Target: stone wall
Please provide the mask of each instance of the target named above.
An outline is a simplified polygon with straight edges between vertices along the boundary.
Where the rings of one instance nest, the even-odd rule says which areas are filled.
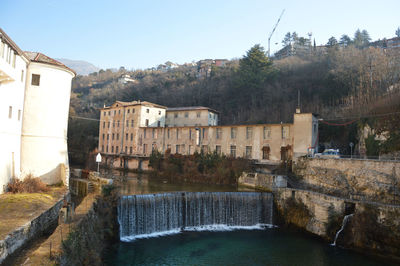
[[[330,238],[327,234],[327,228],[329,221],[330,214],[335,213],[344,214],[345,210],[345,200],[335,197],[319,193],[297,189],[283,188],[275,191],[274,194],[275,203],[278,210],[285,221],[290,221],[290,223],[307,231],[325,238]],[[293,219],[294,213],[288,214],[287,200],[292,200],[295,204],[305,206],[307,210],[307,217],[298,217],[298,219]],[[292,217],[286,217],[289,215]]]
[[[293,172],[299,179],[301,185],[305,188],[329,194],[352,199],[360,199],[392,204],[395,203],[400,204],[400,162],[392,161],[365,160],[353,159],[327,159],[305,158],[299,158],[293,165]]]
[[[243,172],[243,174],[239,177],[238,181],[238,185],[253,188],[269,191],[281,187],[287,187],[287,180],[285,176],[279,175],[268,174],[256,173],[258,172],[251,173]]]
[[[40,235],[49,229],[58,222],[59,212],[63,204],[63,200],[61,200],[52,207],[31,221],[8,235],[4,240],[0,240],[0,264],[10,255],[29,241]]]

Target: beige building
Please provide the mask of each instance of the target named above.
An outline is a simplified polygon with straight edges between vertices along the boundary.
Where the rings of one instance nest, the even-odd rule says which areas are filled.
[[[166,111],[166,119],[165,124],[169,127],[176,127],[197,126],[214,126],[218,125],[218,111],[206,107],[198,106],[194,107],[182,107],[168,108]]]
[[[103,155],[105,163],[111,164],[115,167],[138,168],[142,167],[154,149],[162,153],[168,150],[172,153],[189,155],[198,152],[215,152],[229,156],[247,158],[266,163],[277,163],[307,154],[318,145],[318,121],[313,114],[297,112],[294,116],[294,123],[241,125],[229,125],[219,126],[217,122],[218,117],[216,111],[205,107],[183,108],[168,108],[147,102],[134,101],[130,102],[123,102],[117,101],[112,105],[101,110],[99,145],[99,149]],[[204,118],[209,118],[211,114],[216,114],[215,125],[209,125],[209,120],[196,116],[199,111],[204,114]],[[152,120],[144,124],[139,122],[152,113]]]

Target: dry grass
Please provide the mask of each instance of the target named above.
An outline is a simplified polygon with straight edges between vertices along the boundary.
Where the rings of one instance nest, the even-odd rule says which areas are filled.
[[[47,192],[37,193],[7,193],[0,195],[0,239],[2,239],[9,233],[28,222],[52,206],[58,201],[61,200],[66,191],[66,187],[49,187]]]
[[[23,181],[20,180],[16,178],[12,178],[10,182],[7,185],[6,191],[8,192],[15,193],[32,193],[45,192],[49,191],[49,189],[46,184],[41,181],[40,178],[35,177],[31,174],[30,174],[25,177]]]

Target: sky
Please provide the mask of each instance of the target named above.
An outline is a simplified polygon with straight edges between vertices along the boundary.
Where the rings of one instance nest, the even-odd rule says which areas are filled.
[[[332,35],[338,39],[343,33],[352,37],[357,29],[366,29],[373,40],[394,37],[396,29],[400,26],[400,0],[375,1],[377,0],[306,0],[300,1],[278,0],[241,0],[196,0],[123,0],[94,1],[88,0],[0,0],[0,26],[22,50],[41,52],[53,58],[64,58],[87,61],[103,69],[124,67],[128,69],[142,69],[152,67],[170,61],[180,64],[209,58],[216,59],[224,59],[241,58],[254,44],[261,44],[267,51],[268,37],[281,13],[285,9],[283,16],[271,40],[271,54],[283,47],[281,42],[287,32],[295,31],[305,38],[310,31],[318,45],[325,44]]]

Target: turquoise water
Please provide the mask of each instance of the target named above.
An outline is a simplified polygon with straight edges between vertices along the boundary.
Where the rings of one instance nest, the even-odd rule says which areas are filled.
[[[133,242],[121,242],[115,245],[108,253],[105,260],[106,265],[384,265],[388,265],[388,263],[353,252],[332,246],[317,239],[311,238],[303,234],[288,231],[277,228],[262,230],[243,230],[223,232],[185,232],[174,235],[137,240]]]

